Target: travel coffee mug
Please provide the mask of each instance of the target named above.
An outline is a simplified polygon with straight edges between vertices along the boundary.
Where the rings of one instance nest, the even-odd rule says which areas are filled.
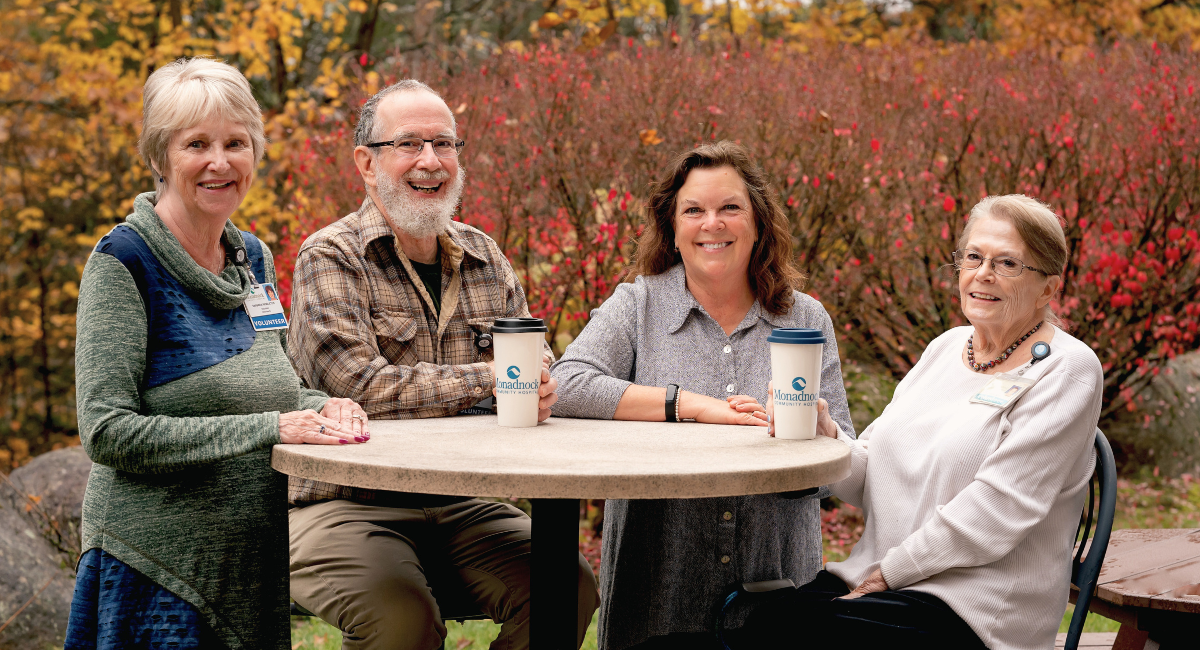
[[[538,422],[539,391],[546,327],[541,318],[502,318],[494,321],[491,332],[493,338],[496,385],[494,389],[499,425],[507,427],[534,427]]]
[[[823,350],[825,339],[822,330],[801,328],[775,328],[767,339],[770,345],[773,395],[773,423],[776,437],[786,439],[813,439],[816,435],[817,407],[820,388]]]

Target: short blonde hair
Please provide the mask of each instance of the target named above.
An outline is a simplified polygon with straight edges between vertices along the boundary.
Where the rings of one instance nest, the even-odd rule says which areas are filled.
[[[1019,194],[986,197],[973,207],[957,245],[960,250],[966,247],[973,226],[980,218],[990,217],[1007,221],[1012,224],[1028,250],[1031,258],[1023,261],[1029,266],[1034,267],[1049,275],[1060,275],[1064,273],[1068,258],[1068,247],[1059,217],[1048,205],[1036,199]],[[1045,319],[1061,328],[1065,326],[1048,304],[1045,309]]]
[[[143,124],[138,146],[140,156],[157,176],[164,176],[169,172],[168,151],[171,139],[181,130],[190,128],[215,115],[242,125],[249,131],[256,167],[264,154],[265,140],[261,110],[244,75],[231,65],[198,56],[190,59],[182,58],[155,71],[147,80],[143,89]]]

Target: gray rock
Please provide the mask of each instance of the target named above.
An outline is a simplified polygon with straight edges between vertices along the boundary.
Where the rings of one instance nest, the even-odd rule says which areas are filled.
[[[62,645],[74,586],[74,563],[79,553],[79,526],[83,495],[91,463],[81,449],[75,448],[46,453],[14,471],[7,482],[0,482],[0,626],[21,611],[0,634],[0,650],[44,650],[49,647]]]
[[[19,494],[10,489],[7,494],[33,524],[41,529],[43,536],[63,554],[72,565],[78,557],[80,546],[80,528],[83,497],[92,463],[80,446],[42,454],[15,470],[10,476],[10,482]],[[24,508],[29,502],[25,499],[37,499],[36,507]]]

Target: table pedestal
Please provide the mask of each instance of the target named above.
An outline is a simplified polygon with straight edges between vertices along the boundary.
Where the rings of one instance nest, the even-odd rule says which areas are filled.
[[[567,499],[533,498],[533,533],[531,557],[531,603],[530,646],[532,650],[572,650],[577,647],[579,499]]]

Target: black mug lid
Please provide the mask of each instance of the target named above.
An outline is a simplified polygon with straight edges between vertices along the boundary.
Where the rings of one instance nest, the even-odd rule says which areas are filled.
[[[493,324],[491,330],[493,334],[526,333],[536,332],[537,333],[544,333],[548,331],[543,319],[528,317],[515,317],[513,318],[504,318],[496,319]]]

